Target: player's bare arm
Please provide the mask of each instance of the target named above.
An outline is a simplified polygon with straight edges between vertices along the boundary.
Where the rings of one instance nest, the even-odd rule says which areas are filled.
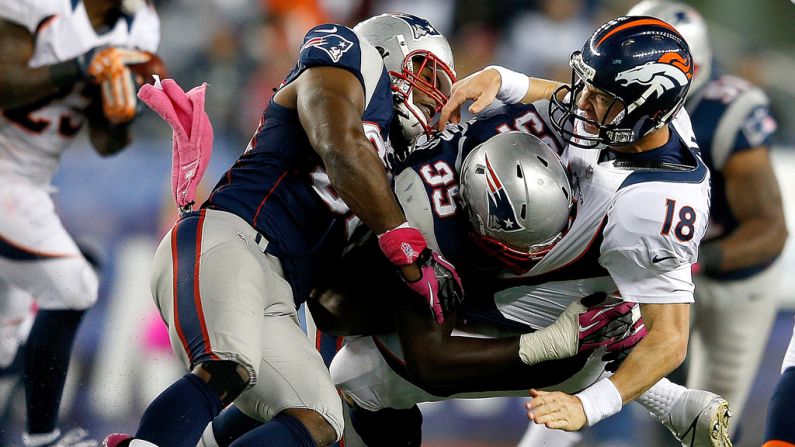
[[[637,344],[612,377],[604,380],[610,380],[620,395],[621,403],[625,404],[635,399],[681,364],[686,355],[689,318],[689,304],[641,304],[641,313],[648,331],[647,335]],[[550,428],[572,431],[582,429],[588,423],[583,400],[562,392],[547,392],[531,390],[532,400],[526,404],[529,418],[536,423],[545,425]],[[595,386],[600,386],[598,381]]]
[[[309,69],[294,82],[278,93],[274,99],[279,104],[296,109],[312,146],[323,160],[331,183],[352,211],[373,231],[380,234],[396,227],[405,222],[405,218],[391,191],[384,167],[363,131],[361,117],[364,107],[364,93],[360,82],[348,70],[332,67],[315,67]],[[409,281],[419,279],[419,271],[414,264],[403,268],[403,273]]]
[[[408,300],[399,300],[395,319],[408,371],[414,384],[435,395],[443,396],[466,392],[505,391],[551,386],[560,382],[560,377],[567,377],[579,370],[587,360],[588,354],[531,365],[525,364],[517,354],[519,350],[519,337],[481,338],[451,335],[453,324],[435,325],[426,319],[418,318],[423,310]]]
[[[0,109],[11,109],[30,105],[54,95],[71,86],[82,77],[79,67],[75,60],[67,61],[51,65],[34,68],[29,68],[28,63],[33,55],[35,42],[34,36],[24,27],[0,18]]]
[[[83,71],[77,59],[34,68],[29,67],[28,63],[34,53],[35,37],[26,29],[20,25],[0,19],[0,109],[11,109],[33,105],[66,91],[74,86],[75,82],[86,79],[89,75]],[[128,126],[132,119],[112,124],[99,106],[99,113],[95,113],[93,103],[87,111],[90,139],[97,152],[103,155],[114,154],[128,145],[131,139]],[[98,93],[95,102],[100,102]]]
[[[107,156],[115,154],[124,149],[132,140],[130,128],[131,121],[119,124],[114,124],[109,121],[103,113],[101,101],[94,100],[87,111],[89,130],[89,138],[93,146],[97,153],[103,156]]]
[[[783,210],[781,194],[770,162],[768,148],[758,147],[736,153],[729,158],[724,168],[724,175],[726,183],[726,195],[732,211],[739,221],[739,225],[733,233],[713,246],[706,244],[702,245],[702,257],[710,257],[704,261],[714,263],[707,268],[718,270],[732,270],[756,265],[773,259],[782,251],[788,235]]]
[[[488,67],[454,83],[450,97],[443,108],[437,126],[442,131],[447,122],[460,123],[460,108],[465,102],[470,100],[474,101],[467,110],[474,114],[478,114],[497,98],[509,102],[519,102],[527,104],[542,99],[549,99],[561,83],[539,78],[529,77],[501,68]],[[519,101],[522,88],[526,88],[524,95]]]
[[[688,339],[688,333],[690,314],[690,304],[686,303],[668,304],[640,304],[641,313],[648,332],[644,338],[633,350],[610,379],[619,391],[624,403],[632,401],[645,391],[680,365],[686,356]]]

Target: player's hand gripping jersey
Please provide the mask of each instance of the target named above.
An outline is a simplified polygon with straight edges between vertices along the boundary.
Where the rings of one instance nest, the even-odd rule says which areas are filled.
[[[311,146],[296,111],[284,107],[271,100],[263,114],[261,122],[246,151],[221,179],[203,207],[231,212],[241,217],[270,241],[267,252],[279,257],[297,302],[302,302],[308,294],[310,281],[317,266],[339,254],[347,238],[360,222],[331,186],[320,157]],[[321,66],[339,67],[351,72],[360,80],[365,94],[365,109],[362,115],[366,134],[373,144],[373,149],[383,158],[386,150],[385,142],[393,114],[393,106],[388,74],[376,49],[348,28],[341,25],[328,24],[315,27],[305,36],[297,64],[282,83],[282,88],[298,78],[307,68]]]
[[[697,257],[697,247],[707,224],[709,201],[709,172],[698,155],[686,113],[681,113],[671,126],[671,138],[663,147],[641,154],[624,154],[609,150],[581,149],[571,146],[564,149],[547,123],[543,100],[535,105],[511,105],[457,127],[451,126],[427,142],[420,142],[402,170],[395,177],[395,190],[410,222],[422,231],[428,243],[457,265],[468,291],[465,307],[469,318],[489,318],[495,305],[502,317],[529,325],[536,329],[549,325],[572,301],[597,292],[603,292],[629,301],[643,303],[681,303],[694,301],[690,267]],[[474,244],[468,221],[456,200],[461,163],[472,149],[496,132],[518,130],[536,135],[557,150],[570,171],[574,204],[570,226],[561,240],[538,262],[523,267],[524,273],[503,268]],[[503,230],[512,231],[509,218]],[[528,208],[527,213],[545,211]]]
[[[29,62],[30,67],[37,67],[66,61],[85,54],[90,50],[107,46],[120,47],[155,52],[159,42],[159,20],[152,6],[139,8],[134,15],[123,15],[112,28],[100,34],[92,27],[82,1],[76,0],[0,0],[0,18],[21,25],[35,36],[35,47],[33,55]],[[79,81],[74,87],[30,106],[11,110],[3,110],[0,114],[0,174],[5,178],[26,178],[36,184],[48,184],[56,171],[61,154],[80,130],[86,119],[85,111],[93,98],[86,95],[88,83]]]

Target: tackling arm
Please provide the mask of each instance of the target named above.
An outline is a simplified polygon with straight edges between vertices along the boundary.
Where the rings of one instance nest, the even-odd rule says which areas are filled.
[[[544,79],[526,76],[501,67],[492,66],[475,73],[453,84],[451,95],[442,110],[437,126],[439,130],[444,130],[445,125],[449,122],[460,123],[460,107],[468,100],[474,101],[469,108],[469,112],[476,114],[480,113],[496,99],[509,103],[515,103],[519,102],[527,104],[543,99],[549,99],[562,84],[558,82]]]
[[[519,356],[519,336],[500,338],[480,338],[450,335],[454,326],[449,322],[442,325],[435,325],[427,319],[419,317],[417,303],[400,299],[395,320],[409,375],[413,383],[433,395],[444,396],[467,392],[508,391],[551,386],[580,370],[587,360],[588,353],[531,365],[524,364]]]
[[[561,392],[530,391],[531,401],[526,404],[529,419],[538,424],[543,424],[547,427],[569,431],[578,430],[587,425],[592,425],[620,410],[622,405],[635,399],[666,375],[675,369],[685,359],[687,348],[689,317],[689,304],[680,303],[676,304],[641,304],[641,313],[648,330],[647,335],[629,354],[612,377],[603,379],[575,396]]]
[[[315,67],[306,71],[296,83],[296,107],[302,124],[313,147],[323,160],[331,183],[352,211],[364,221],[370,229],[379,234],[396,227],[406,220],[395,199],[388,182],[385,169],[374,150],[372,143],[365,136],[362,125],[361,116],[364,109],[364,95],[361,84],[353,74],[343,69],[331,67]]]

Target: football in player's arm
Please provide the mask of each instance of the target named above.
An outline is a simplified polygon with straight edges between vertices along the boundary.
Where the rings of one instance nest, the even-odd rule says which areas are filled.
[[[3,202],[15,204],[6,208],[0,228],[3,244],[0,266],[3,299],[14,301],[13,308],[25,300],[36,300],[38,311],[24,347],[27,427],[22,439],[25,446],[60,445],[67,442],[91,444],[84,429],[76,428],[61,433],[58,423],[58,413],[73,341],[85,312],[97,300],[97,276],[61,222],[51,197],[51,183],[62,154],[87,122],[91,142],[100,155],[113,154],[130,142],[129,124],[136,115],[135,85],[127,64],[151,59],[150,53],[121,47],[132,46],[154,52],[159,42],[159,20],[154,9],[146,2],[123,6],[121,0],[70,2],[55,0],[27,1],[3,0],[0,4],[0,157],[1,194]],[[17,340],[6,340],[8,346],[16,347],[25,334],[20,333]],[[9,318],[5,308],[0,320]]]

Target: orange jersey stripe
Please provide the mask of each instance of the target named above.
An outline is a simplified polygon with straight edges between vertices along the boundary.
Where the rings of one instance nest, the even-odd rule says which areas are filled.
[[[615,28],[609,32],[604,36],[596,43],[595,47],[597,47],[602,43],[608,38],[613,35],[623,30],[632,28],[637,26],[646,25],[656,25],[661,26],[674,32],[678,34],[674,28],[663,21],[658,19],[639,19],[622,25]]]

